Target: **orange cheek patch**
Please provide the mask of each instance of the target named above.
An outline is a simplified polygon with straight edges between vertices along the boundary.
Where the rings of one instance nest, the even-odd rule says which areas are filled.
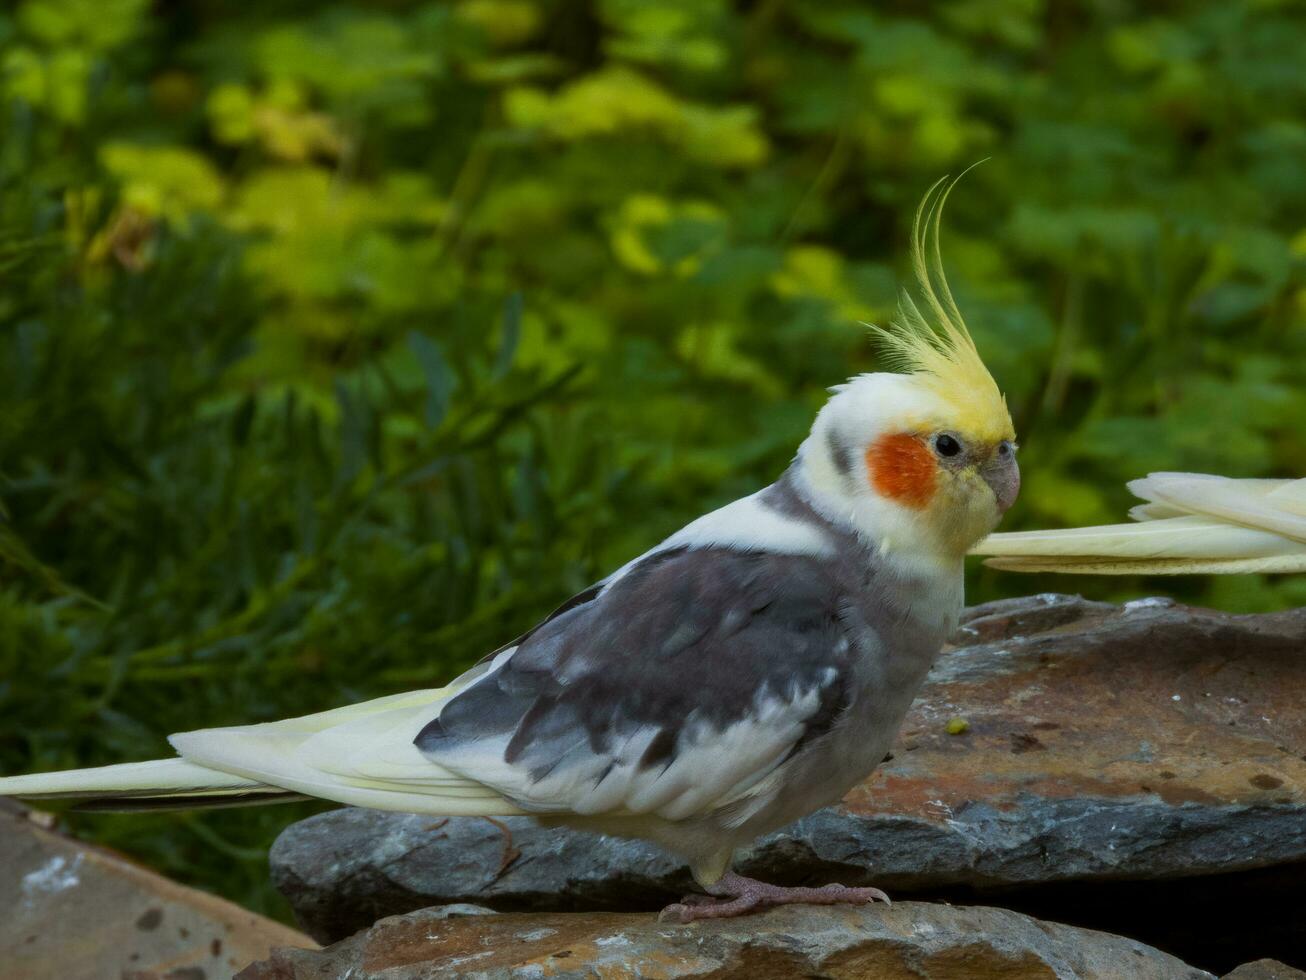
[[[937,469],[933,454],[917,437],[904,434],[883,435],[867,449],[865,460],[870,483],[879,494],[907,507],[922,508],[928,504],[934,493]]]

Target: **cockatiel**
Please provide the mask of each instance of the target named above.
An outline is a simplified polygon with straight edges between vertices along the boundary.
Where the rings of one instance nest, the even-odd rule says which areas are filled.
[[[1238,479],[1190,473],[1154,473],[1128,484],[1131,491],[1146,502],[1129,511],[1136,523],[1059,530],[1015,532],[992,535],[973,549],[976,554],[991,556],[985,564],[1011,571],[1119,574],[1260,573],[1306,572],[1306,480]]]
[[[446,815],[529,814],[543,821],[654,841],[684,858],[705,892],[663,911],[680,921],[731,915],[776,904],[888,901],[874,888],[782,888],[745,878],[729,870],[736,848],[840,798],[879,764],[963,606],[963,556],[998,523],[1020,489],[1012,423],[998,387],[983,364],[944,279],[938,248],[940,212],[952,185],[941,181],[926,195],[913,226],[913,259],[926,312],[905,295],[894,329],[878,331],[904,373],[866,373],[834,389],[788,470],[774,484],[698,519],[569,601],[529,632],[494,652],[445,688],[411,692],[282,722],[181,733],[169,739],[179,758],[0,780],[0,796],[85,798],[114,807],[232,805],[311,797],[388,810]]]

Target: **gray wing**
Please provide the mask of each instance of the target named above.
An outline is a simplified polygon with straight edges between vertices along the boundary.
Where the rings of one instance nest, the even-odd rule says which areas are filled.
[[[843,617],[843,591],[828,560],[808,556],[747,553],[715,547],[654,553],[605,588],[565,608],[496,658],[484,675],[450,701],[416,739],[416,747],[439,764],[490,785],[524,807],[541,811],[655,813],[672,820],[723,805],[748,792],[794,753],[829,730],[848,703],[853,649]]]

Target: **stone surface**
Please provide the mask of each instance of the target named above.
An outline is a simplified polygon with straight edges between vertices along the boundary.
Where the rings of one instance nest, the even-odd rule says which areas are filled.
[[[274,946],[314,946],[307,936],[214,897],[160,877],[109,852],[73,840],[48,829],[48,816],[0,799],[0,976],[8,980],[224,980],[252,960],[266,957]]]
[[[1222,874],[1221,887],[1265,902],[1253,915],[1276,932],[1277,947],[1230,951],[1228,963],[1287,949],[1306,959],[1299,866],[1280,881],[1253,870],[1306,862],[1306,609],[1274,615],[1233,616],[1147,599],[1117,607],[1056,594],[977,606],[964,619],[956,648],[944,654],[906,722],[891,760],[843,801],[761,841],[741,859],[743,872],[782,883],[839,882],[882,886],[892,894],[948,894],[958,898],[979,891],[1095,882],[1106,902],[1143,928],[1157,920],[1156,910],[1195,900],[1181,884],[1164,893],[1129,888],[1149,900],[1135,913],[1110,894],[1113,884]],[[308,930],[324,941],[342,937],[379,917],[437,903],[470,902],[508,910],[653,909],[690,888],[680,863],[646,844],[536,827],[526,818],[449,820],[341,809],[295,824],[280,837],[271,854],[273,876]],[[1209,900],[1198,912],[1225,920],[1248,909]],[[1187,923],[1202,942],[1217,941],[1202,920]],[[1120,930],[1122,922],[1088,916],[1079,920]],[[1068,896],[1054,911],[1063,919],[1079,899]],[[965,718],[965,734],[948,735],[948,722]],[[1047,905],[1025,903],[1047,915]]]
[[[236,980],[319,980],[347,977],[351,980],[404,980],[525,978],[666,980],[710,977],[716,980],[780,980],[784,978],[875,978],[879,980],[1050,980],[1181,980],[1195,980],[1212,976],[1141,943],[1097,932],[1040,921],[1002,909],[899,902],[890,908],[784,908],[738,919],[682,925],[660,924],[649,914],[589,913],[510,914],[449,918],[435,908],[386,919],[325,951],[281,951],[239,973]]]
[[[1296,969],[1276,960],[1268,959],[1262,959],[1239,966],[1224,976],[1221,980],[1306,980],[1306,971]]]

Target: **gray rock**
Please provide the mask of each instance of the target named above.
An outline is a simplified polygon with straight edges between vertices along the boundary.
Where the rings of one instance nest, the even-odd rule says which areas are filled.
[[[1066,596],[1045,595],[978,606],[965,616],[956,647],[942,657],[904,727],[891,760],[844,800],[760,841],[740,858],[742,872],[778,882],[872,883],[899,895],[1086,882],[1165,880],[1306,862],[1306,655],[1306,610],[1263,616],[1230,616],[1149,599],[1117,607]],[[690,877],[677,861],[646,844],[535,826],[529,819],[431,818],[346,809],[315,816],[284,831],[271,852],[273,877],[306,929],[324,942],[339,938],[379,918],[436,903],[467,902],[508,910],[651,910],[690,889]],[[948,735],[949,720],[965,719],[966,734]]]
[[[736,919],[683,925],[659,924],[652,915],[602,913],[509,914],[451,920],[429,909],[387,919],[323,951],[283,950],[239,973],[237,980],[314,980],[345,976],[353,980],[433,980],[448,977],[482,980],[550,977],[559,980],[605,978],[749,978],[753,979],[874,977],[878,980],[1049,980],[1197,980],[1212,977],[1169,955],[1129,939],[1042,921],[1001,909],[898,902],[893,907],[790,907]]]
[[[575,911],[589,909],[624,910],[655,907],[692,888],[692,880],[681,862],[650,844],[579,832],[543,828],[528,818],[439,818],[348,808],[309,817],[282,833],[271,848],[270,860],[275,886],[291,901],[298,919],[313,934],[337,939],[381,917],[437,903],[487,904],[502,909]]]

